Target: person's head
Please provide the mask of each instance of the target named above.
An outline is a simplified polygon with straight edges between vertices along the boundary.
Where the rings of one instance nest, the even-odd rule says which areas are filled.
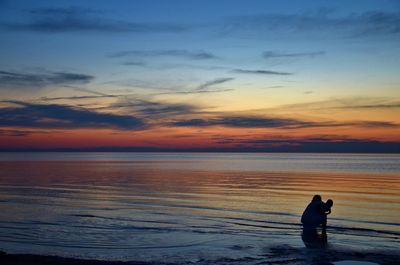
[[[322,199],[320,195],[314,195],[312,200],[313,202],[316,201],[322,201]]]
[[[328,199],[325,204],[326,204],[327,207],[331,208],[333,205],[333,200],[329,199]]]

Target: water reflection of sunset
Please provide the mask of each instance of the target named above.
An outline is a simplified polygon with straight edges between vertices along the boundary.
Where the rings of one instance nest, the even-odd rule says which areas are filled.
[[[339,206],[339,215],[360,220],[372,218],[376,221],[396,221],[400,209],[398,207],[400,186],[397,174],[376,174],[344,173],[257,171],[252,170],[240,171],[199,168],[190,169],[191,162],[179,162],[184,169],[177,169],[171,161],[131,162],[101,161],[55,162],[0,162],[3,169],[2,180],[19,185],[34,185],[38,187],[64,189],[79,194],[80,200],[91,202],[96,200],[104,201],[98,204],[105,208],[111,203],[110,209],[119,203],[129,203],[132,199],[136,203],[142,202],[144,207],[149,203],[155,207],[171,205],[172,209],[178,210],[182,207],[187,211],[205,211],[210,213],[224,209],[232,211],[244,209],[254,212],[262,211],[269,212],[285,212],[298,215],[305,202],[309,200],[310,194],[318,193],[335,199],[335,205]],[[202,166],[207,168],[209,163]]]

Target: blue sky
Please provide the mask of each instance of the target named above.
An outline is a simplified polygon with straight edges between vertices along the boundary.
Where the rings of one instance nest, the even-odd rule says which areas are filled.
[[[172,135],[170,124],[181,124],[179,120],[229,117],[241,115],[256,117],[359,124],[364,121],[377,122],[375,128],[358,128],[356,136],[348,130],[331,133],[338,138],[348,137],[362,139],[377,135],[373,140],[396,141],[400,78],[400,1],[162,1],[19,1],[1,0],[0,5],[0,84],[2,108],[28,108],[26,104],[51,104],[88,111],[145,119],[151,129],[167,130]],[[172,113],[169,117],[143,116],[143,101],[162,107],[197,110],[193,112]],[[18,121],[16,129],[7,121],[2,123],[5,130],[36,129]],[[298,130],[295,137],[310,137],[317,134],[332,134],[324,131],[307,132]],[[263,132],[250,130],[258,137],[276,133],[267,126]],[[391,127],[379,128],[378,124],[395,124]],[[202,123],[215,128],[215,121]],[[231,133],[228,127],[224,132],[228,138]],[[195,127],[188,134],[195,136]],[[294,137],[291,131],[287,138]],[[175,128],[177,133],[183,128]]]

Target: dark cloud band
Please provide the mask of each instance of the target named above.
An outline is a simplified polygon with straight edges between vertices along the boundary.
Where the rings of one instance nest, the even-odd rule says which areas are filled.
[[[179,57],[194,60],[199,60],[214,59],[218,57],[210,52],[204,51],[195,51],[179,49],[173,49],[171,50],[138,50],[122,51],[111,54],[110,57],[114,58],[125,57],[162,57],[166,56],[175,57]]]
[[[230,116],[231,117],[221,117],[206,119],[199,118],[197,119],[192,119],[177,121],[170,124],[172,126],[195,127],[223,126],[227,127],[242,128],[270,128],[293,129],[320,127],[349,127],[353,126],[365,128],[377,127],[380,128],[398,128],[399,124],[383,121],[364,121],[342,122],[319,122],[305,121],[293,119],[261,117],[249,116],[238,116],[234,117]]]
[[[267,75],[280,75],[282,76],[293,75],[293,73],[285,72],[274,71],[268,70],[258,70],[240,69],[233,69],[232,72],[242,74],[250,74]]]
[[[146,127],[144,120],[128,115],[120,115],[108,113],[100,113],[79,108],[76,108],[64,105],[48,104],[33,104],[24,102],[10,101],[9,103],[18,105],[15,107],[0,108],[0,126],[9,126],[13,127],[57,129],[62,128],[69,129],[92,128],[110,128],[126,130],[131,130],[142,129]]]
[[[325,55],[325,52],[321,51],[312,52],[308,52],[290,53],[282,53],[271,51],[266,51],[262,53],[262,57],[266,59],[279,58],[294,58],[309,57],[313,57]]]
[[[94,77],[90,75],[74,73],[61,72],[39,73],[14,72],[12,71],[0,71],[0,88],[16,87],[29,88],[37,88],[54,85],[82,84],[88,83],[94,79]]]
[[[163,23],[143,23],[131,22],[105,18],[104,14],[101,16],[96,15],[99,13],[105,13],[94,10],[78,8],[57,8],[35,9],[30,12],[31,16],[27,22],[9,22],[0,24],[0,27],[7,30],[18,31],[30,31],[44,33],[86,32],[111,33],[121,33],[125,32],[138,33],[167,33],[180,32],[188,30],[187,26],[175,24]]]

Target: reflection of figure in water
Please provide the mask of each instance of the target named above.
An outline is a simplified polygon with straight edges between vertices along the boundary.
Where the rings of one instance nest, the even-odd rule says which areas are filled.
[[[331,208],[333,205],[333,201],[328,199],[326,203],[324,203],[320,195],[315,195],[310,204],[306,208],[303,213],[301,220],[303,227],[302,239],[306,247],[315,248],[322,247],[326,247],[327,243],[326,225],[327,223],[327,215],[331,213]],[[322,231],[318,231],[317,228],[321,225],[322,227]]]
[[[319,231],[316,229],[307,229],[303,228],[302,236],[302,240],[304,244],[307,248],[326,248],[328,244],[327,235],[326,230]]]

